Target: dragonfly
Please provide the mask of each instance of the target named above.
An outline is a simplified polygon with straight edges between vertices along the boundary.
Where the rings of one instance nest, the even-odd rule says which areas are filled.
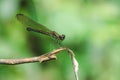
[[[16,14],[16,16],[19,22],[20,22],[24,25],[26,26],[26,30],[29,31],[31,31],[43,34],[51,37],[57,40],[57,42],[60,42],[64,40],[65,39],[65,35],[64,34],[60,35],[56,32],[49,29],[43,25],[39,23],[38,23],[30,18],[23,14]]]

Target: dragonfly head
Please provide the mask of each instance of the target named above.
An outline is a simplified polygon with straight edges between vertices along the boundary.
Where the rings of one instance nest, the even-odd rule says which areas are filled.
[[[65,39],[65,35],[63,34],[59,36],[60,41],[61,40],[64,40]]]

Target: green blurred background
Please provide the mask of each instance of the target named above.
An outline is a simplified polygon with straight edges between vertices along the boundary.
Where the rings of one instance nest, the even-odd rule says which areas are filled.
[[[54,40],[47,36],[32,32],[27,32],[25,28],[16,18],[16,13],[22,13],[30,17],[36,21],[46,26],[50,29],[55,31],[61,34],[65,34],[66,38],[63,42],[63,44],[73,50],[77,59],[79,63],[79,76],[80,80],[120,80],[120,0],[0,0],[0,59],[7,58],[20,58],[37,56],[43,54],[59,47]],[[0,64],[0,80],[75,80],[71,61],[69,56],[67,52],[63,52],[57,55],[58,59],[40,64],[41,63],[33,63],[17,65],[4,65]]]

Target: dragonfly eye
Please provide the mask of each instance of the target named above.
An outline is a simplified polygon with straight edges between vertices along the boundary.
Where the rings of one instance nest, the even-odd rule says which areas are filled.
[[[66,39],[65,38],[65,35],[63,33],[62,35],[58,37],[62,40]]]

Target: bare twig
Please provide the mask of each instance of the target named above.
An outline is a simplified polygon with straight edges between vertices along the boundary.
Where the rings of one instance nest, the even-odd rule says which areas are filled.
[[[62,48],[64,47],[57,49],[56,49],[51,52],[45,54],[35,57],[27,58],[13,59],[0,59],[0,64],[14,65],[19,64],[27,63],[40,62],[40,63],[43,62],[56,59],[56,54],[64,50],[66,50],[66,48]]]

